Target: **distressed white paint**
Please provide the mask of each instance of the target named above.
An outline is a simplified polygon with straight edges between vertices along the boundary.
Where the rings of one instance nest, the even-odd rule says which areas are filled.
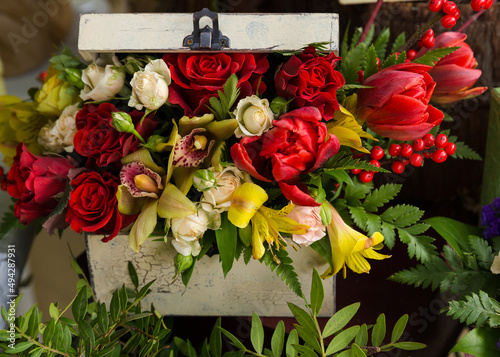
[[[172,282],[175,270],[172,262],[176,252],[171,245],[160,242],[148,241],[142,247],[139,253],[134,252],[128,245],[128,236],[120,235],[107,243],[101,243],[101,236],[87,236],[87,251],[93,286],[98,299],[109,304],[112,292],[125,284],[132,287],[127,268],[128,261],[132,261],[137,271],[141,286],[154,279],[157,279],[151,288],[152,292],[143,303],[146,309],[152,303],[163,315],[243,316],[248,316],[255,312],[262,316],[292,316],[286,303],[291,302],[304,307],[304,301],[293,293],[279,277],[264,264],[253,260],[247,265],[240,259],[224,279],[218,255],[211,257],[206,256],[197,262],[190,282],[186,290],[180,280]],[[327,264],[315,251],[308,247],[295,250],[288,246],[288,251],[294,262],[294,266],[299,275],[305,296],[309,298],[313,266],[320,272],[327,269]],[[324,280],[325,300],[320,316],[331,316],[334,311],[334,279]]]
[[[193,32],[193,15],[189,13],[162,14],[148,13],[146,14],[85,14],[80,17],[79,51],[86,60],[91,61],[96,54],[106,52],[181,52],[192,51],[186,47],[182,47],[182,40]],[[329,42],[328,51],[338,51],[339,45],[339,21],[338,14],[330,13],[272,14],[230,14],[222,13],[218,14],[220,31],[231,40],[231,48],[222,51],[256,52],[293,51],[308,44],[318,42]],[[204,28],[206,22],[202,22],[200,28]]]

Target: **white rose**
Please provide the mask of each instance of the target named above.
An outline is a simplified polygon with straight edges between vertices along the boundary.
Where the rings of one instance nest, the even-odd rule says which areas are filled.
[[[135,72],[133,77],[130,83],[132,87],[132,93],[128,105],[140,110],[144,107],[150,110],[155,110],[161,107],[167,101],[169,93],[168,87],[171,82],[170,72],[165,62],[161,58],[148,63],[143,71]]]
[[[82,73],[82,79],[84,86],[80,94],[82,100],[106,101],[112,98],[123,88],[125,79],[125,71],[115,67],[120,64],[117,58],[114,55],[113,59],[116,64],[109,64],[103,67],[93,64],[89,65]]]
[[[255,95],[253,95],[243,99],[238,102],[237,107],[234,113],[238,122],[238,127],[235,132],[235,136],[239,138],[247,136],[259,136],[271,128],[274,117],[272,110],[271,110],[267,99],[261,99]]]
[[[171,219],[170,225],[173,236],[175,240],[171,241],[173,245],[178,252],[183,255],[191,255],[196,256],[201,252],[201,247],[198,241],[203,235],[208,228],[208,224],[209,222],[207,214],[202,210],[198,210],[198,212],[183,218],[175,218]]]
[[[73,152],[73,139],[77,131],[75,119],[76,115],[80,109],[77,104],[66,107],[61,114],[61,116],[53,123],[48,123],[40,130],[38,140],[39,144],[40,144],[49,151],[57,153],[62,151]]]
[[[214,173],[216,184],[210,190],[205,191],[200,201],[203,209],[209,212],[213,210],[220,212],[226,211],[229,209],[234,192],[241,184],[250,180],[248,176],[240,170],[234,166],[228,166],[221,171]],[[213,171],[213,168],[209,169]]]
[[[321,219],[320,214],[321,210],[321,206],[299,206],[295,205],[293,209],[287,216],[288,217],[298,222],[298,223],[307,225],[310,227],[306,233],[301,235],[293,234],[292,239],[295,243],[303,245],[308,246],[314,242],[319,240],[326,235],[326,228]]]

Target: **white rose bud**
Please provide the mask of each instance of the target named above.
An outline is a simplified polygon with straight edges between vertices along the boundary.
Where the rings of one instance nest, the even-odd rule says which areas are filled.
[[[200,201],[202,208],[208,212],[215,210],[219,212],[227,211],[229,209],[234,192],[242,183],[251,181],[249,176],[234,166],[229,166],[218,172],[214,172],[215,180],[215,185],[204,193]],[[213,168],[210,169],[212,172]]]
[[[125,71],[116,67],[114,64],[109,64],[104,67],[99,66],[95,64],[90,64],[82,73],[82,79],[84,86],[80,94],[82,100],[106,101],[112,98],[123,88],[125,79]],[[119,62],[116,57],[115,61],[119,64]]]
[[[51,152],[55,152],[56,153],[64,151],[71,152],[73,151],[73,139],[77,131],[75,119],[76,115],[80,109],[77,105],[72,105],[65,108],[58,119],[53,123],[46,124],[39,132],[38,142],[46,149]]]
[[[256,94],[243,99],[238,102],[237,107],[234,113],[238,122],[238,127],[235,132],[235,136],[239,138],[247,136],[259,136],[271,128],[274,117],[268,101],[267,99],[260,99]]]
[[[301,235],[293,234],[292,239],[295,243],[303,245],[308,246],[314,242],[319,240],[326,235],[326,228],[321,219],[320,213],[321,211],[321,207],[313,206],[299,206],[295,205],[293,210],[286,216],[296,221],[300,224],[304,224],[309,226],[307,233]]]
[[[180,254],[197,256],[201,252],[201,247],[198,240],[200,239],[208,228],[208,224],[209,222],[207,214],[202,210],[198,210],[198,212],[183,218],[175,218],[171,219],[170,226],[174,239],[172,243],[174,247]]]
[[[208,169],[204,169],[202,170],[197,170],[193,178],[193,184],[197,190],[202,191],[206,191],[212,188],[213,188],[216,183],[216,179],[213,170]]]
[[[135,72],[133,77],[130,83],[132,87],[132,93],[128,105],[140,110],[144,107],[150,110],[156,110],[166,103],[169,93],[168,87],[171,82],[170,72],[165,62],[161,59],[157,59],[150,62],[143,71]]]

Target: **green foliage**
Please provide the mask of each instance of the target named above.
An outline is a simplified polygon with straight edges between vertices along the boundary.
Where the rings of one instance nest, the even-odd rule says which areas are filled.
[[[391,49],[391,53],[395,53],[406,41],[406,36],[404,32],[403,32],[399,34],[395,40]]]
[[[396,348],[408,350],[412,350],[424,348],[423,344],[415,342],[400,341],[408,321],[408,315],[401,317],[393,328],[390,343],[382,344],[386,337],[386,326],[384,314],[379,316],[376,323],[372,328],[372,340],[376,344],[367,345],[369,340],[369,329],[366,324],[360,326],[356,325],[348,326],[360,307],[359,303],[352,304],[337,311],[328,321],[322,331],[317,320],[317,316],[322,306],[324,292],[318,272],[314,270],[312,279],[311,300],[305,309],[293,304],[288,305],[297,322],[285,342],[284,324],[280,320],[271,338],[271,350],[264,347],[265,335],[261,321],[257,314],[252,314],[252,322],[250,340],[253,349],[249,349],[233,334],[217,325],[213,328],[221,331],[238,351],[224,353],[224,357],[249,355],[275,357],[281,357],[284,351],[287,357],[304,356],[314,357],[319,356],[373,356],[382,351],[389,351]],[[184,355],[193,356],[193,354],[188,354],[181,350]],[[183,341],[184,346],[188,343]]]
[[[413,63],[417,63],[432,66],[442,58],[452,53],[458,49],[460,47],[443,47],[445,48],[440,48],[432,50],[429,51],[422,56],[414,60],[413,59]]]
[[[104,303],[97,302],[91,299],[90,287],[85,281],[81,280],[76,297],[65,309],[61,310],[57,304],[51,304],[49,308],[50,319],[46,322],[42,322],[42,314],[35,305],[23,315],[18,316],[15,324],[16,334],[15,342],[10,341],[8,330],[0,330],[0,349],[4,349],[6,355],[28,356],[32,357],[44,355],[51,356],[59,355],[68,356],[100,356],[109,355],[114,356],[136,354],[140,356],[154,356],[166,349],[170,331],[166,326],[161,315],[154,310],[150,312],[142,312],[140,304],[141,300],[149,293],[149,288],[153,282],[147,284],[139,290],[136,285],[135,291],[128,291],[124,286],[113,293],[109,309]],[[74,317],[74,320],[62,316],[70,307]],[[129,265],[130,276],[137,275],[133,266]],[[73,267],[78,273],[82,270],[74,263]]]
[[[459,319],[461,323],[465,323],[468,325],[475,325],[479,327],[487,324],[491,327],[496,327],[500,326],[500,304],[495,300],[491,298],[483,291],[479,291],[479,294],[473,293],[469,296],[465,297],[465,301],[451,301],[449,305],[449,310],[446,314],[456,319]]]
[[[400,205],[390,206],[381,213],[378,211],[394,199],[401,189],[401,185],[393,184],[385,184],[374,190],[373,186],[364,184],[357,180],[353,180],[353,186],[347,186],[344,197],[350,216],[355,224],[369,235],[371,235],[376,232],[381,232],[384,237],[384,244],[391,249],[394,247],[396,236],[408,246],[408,253],[411,258],[416,257],[419,261],[424,262],[428,261],[435,253],[436,248],[433,243],[434,239],[428,236],[422,235],[430,226],[420,221],[424,212],[415,206],[407,205]]]
[[[475,151],[466,144],[462,142],[458,141],[454,141],[454,142],[456,146],[456,150],[454,154],[450,157],[461,159],[480,160],[482,160],[481,156]]]
[[[230,111],[239,95],[240,90],[241,89],[237,88],[238,83],[238,79],[236,75],[232,74],[227,80],[223,87],[223,91],[218,91],[218,98],[212,96],[209,101],[210,104],[209,109],[214,115],[217,120],[222,120],[230,118]]]
[[[221,217],[221,229],[216,230],[215,233],[223,271],[225,277],[231,269],[236,256],[236,249],[238,241],[237,227],[232,224],[227,217],[227,214],[223,214]]]
[[[469,250],[465,251],[460,256],[451,246],[445,246],[443,252],[444,260],[437,254],[429,259],[424,265],[417,265],[416,267],[401,271],[392,276],[391,279],[398,282],[410,285],[426,287],[430,286],[433,290],[440,289],[443,293],[448,291],[453,295],[457,295],[459,300],[470,294],[482,290],[494,297],[497,292],[495,287],[500,283],[500,277],[493,275],[489,269],[494,257],[493,251],[482,238],[472,236],[464,238],[468,240]]]
[[[294,293],[301,297],[303,297],[302,287],[297,274],[293,265],[293,261],[289,256],[287,251],[283,249],[276,250],[272,247],[267,248],[264,254],[260,261],[264,263],[281,278]]]
[[[498,330],[482,327],[484,328],[476,328],[471,331],[456,344],[450,352],[461,352],[470,354],[477,357],[500,357],[500,352],[497,347],[498,339]]]
[[[372,44],[368,49],[366,55],[364,69],[364,79],[366,79],[372,75],[378,72],[378,68],[377,61],[378,54],[375,45]]]
[[[387,46],[389,41],[390,35],[390,29],[388,28],[384,28],[380,33],[377,38],[374,42],[373,44],[376,50],[376,54],[378,58],[385,58]],[[365,77],[366,79],[366,75],[365,73]]]
[[[8,211],[5,212],[0,223],[0,240],[11,230],[18,229],[22,229],[26,227],[22,225],[17,218],[14,213],[14,205],[10,205]]]

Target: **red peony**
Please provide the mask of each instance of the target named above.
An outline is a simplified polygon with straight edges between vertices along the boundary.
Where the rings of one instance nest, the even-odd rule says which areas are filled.
[[[135,216],[130,216],[122,215],[118,210],[118,204],[116,196],[117,188],[120,183],[119,178],[107,172],[99,173],[95,171],[84,171],[71,180],[70,184],[72,188],[68,205],[66,216],[66,220],[70,225],[72,230],[78,233],[85,232],[108,235],[102,240],[105,242],[110,240],[116,236],[120,230],[133,222]]]
[[[249,96],[256,93],[257,89],[259,93],[264,93],[266,86],[261,80],[264,73],[268,70],[269,66],[266,55],[260,54],[226,53],[202,54],[180,53],[182,54],[165,54],[163,59],[169,67],[171,73],[172,81],[169,87],[169,103],[180,105],[184,110],[185,115],[193,116],[211,112],[208,110],[209,98],[217,95],[217,91],[222,89],[227,80],[232,74],[237,74],[241,97]]]
[[[300,206],[320,206],[309,194],[305,185],[298,184],[299,175],[309,173],[323,166],[327,160],[338,152],[340,144],[336,136],[327,133],[326,123],[321,122],[322,118],[319,110],[314,107],[304,107],[286,113],[273,122],[274,128],[260,136],[245,137],[231,147],[231,155],[237,167],[248,172],[257,179],[268,182],[277,181],[285,197]]]
[[[389,67],[369,77],[361,84],[374,88],[363,88],[358,91],[358,104],[359,108],[357,113],[360,119],[364,120],[372,131],[382,136],[397,140],[408,141],[421,138],[435,126],[440,124],[444,116],[442,112],[428,104],[436,84],[427,72],[433,67],[414,63],[404,63]]]
[[[76,115],[76,125],[78,130],[74,138],[75,151],[79,154],[90,159],[86,166],[91,167],[95,164],[100,167],[116,164],[119,164],[121,159],[128,154],[137,150],[139,145],[139,141],[133,134],[116,131],[112,124],[112,112],[120,111],[113,105],[109,103],[103,103],[99,105],[93,104],[86,104]],[[146,138],[153,133],[157,125],[157,121],[153,118],[152,114],[148,115],[140,125],[139,122],[145,113],[135,110],[129,114],[132,118],[135,125],[136,129],[143,138]]]
[[[275,77],[275,83],[276,91],[278,95],[287,99],[293,99],[291,104],[293,108],[300,108],[306,106],[313,106],[319,109],[323,118],[327,120],[332,119],[334,112],[339,109],[339,104],[336,97],[336,91],[344,85],[345,81],[341,73],[334,69],[335,63],[341,59],[332,52],[326,56],[318,56],[314,47],[310,46],[297,56],[293,56],[280,68]]]
[[[9,195],[17,199],[14,207],[16,217],[18,217],[21,223],[26,225],[38,218],[48,216],[54,209],[57,205],[58,201],[55,197],[64,191],[68,180],[67,176],[70,169],[74,167],[68,159],[64,158],[42,157],[36,156],[30,153],[24,144],[20,144],[17,148],[17,154],[14,159],[14,164],[10,169],[8,175],[8,191]]]

